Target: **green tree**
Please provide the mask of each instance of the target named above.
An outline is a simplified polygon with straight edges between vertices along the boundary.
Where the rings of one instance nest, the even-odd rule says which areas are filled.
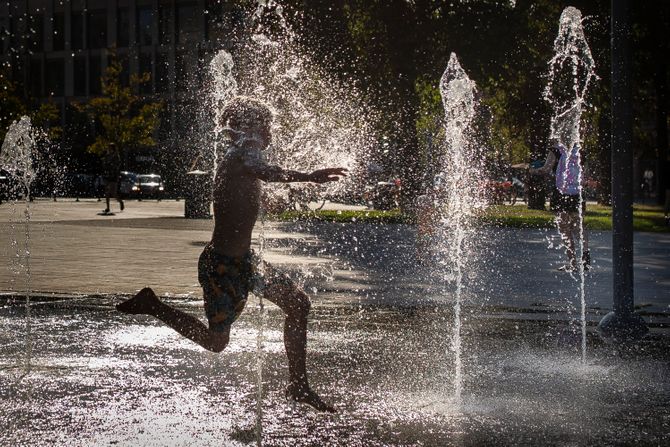
[[[50,141],[58,141],[62,135],[62,128],[57,124],[60,120],[60,114],[57,106],[51,101],[40,103],[37,108],[32,109],[27,105],[32,102],[27,98],[22,97],[18,92],[20,90],[16,83],[11,80],[6,70],[0,70],[0,142],[2,142],[10,125],[24,115],[31,117],[31,124],[35,127],[43,130]]]
[[[115,155],[120,157],[127,151],[138,150],[156,145],[154,136],[159,124],[159,113],[162,108],[162,102],[145,101],[141,96],[135,94],[141,85],[149,81],[149,74],[132,75],[128,86],[123,86],[121,79],[122,66],[117,58],[113,57],[101,79],[102,95],[91,99],[86,103],[78,106],[81,111],[87,114],[90,119],[95,120],[97,127],[97,134],[93,143],[88,146],[88,151],[103,158],[112,151],[118,151]]]
[[[27,113],[27,108],[23,99],[17,92],[17,85],[10,79],[6,70],[0,70],[0,145],[4,139],[8,129],[11,124]]]

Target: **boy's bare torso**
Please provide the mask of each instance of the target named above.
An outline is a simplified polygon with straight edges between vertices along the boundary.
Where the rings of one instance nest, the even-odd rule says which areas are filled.
[[[236,257],[243,256],[250,250],[252,231],[259,213],[261,188],[261,181],[249,167],[242,156],[228,153],[222,157],[222,159],[217,170],[213,192],[214,196],[214,211],[215,225],[212,238],[213,247],[218,253],[228,256]]]

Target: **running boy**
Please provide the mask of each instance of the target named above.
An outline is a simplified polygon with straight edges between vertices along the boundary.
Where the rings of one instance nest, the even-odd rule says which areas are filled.
[[[252,233],[260,208],[261,182],[307,182],[322,183],[339,180],[347,171],[341,167],[317,170],[311,173],[302,173],[268,165],[263,161],[262,152],[270,143],[272,114],[268,107],[260,101],[245,97],[236,97],[229,102],[222,115],[222,123],[228,134],[230,142],[227,152],[221,157],[216,174],[213,194],[215,223],[212,238],[200,256],[198,266],[199,283],[203,286],[205,311],[208,321],[208,327],[198,319],[161,302],[150,288],[144,288],[133,298],[116,306],[119,311],[130,314],[146,314],[156,317],[184,336],[213,352],[222,352],[229,342],[231,326],[245,307],[248,293],[253,291],[279,306],[285,312],[284,340],[289,366],[290,383],[287,389],[287,396],[295,401],[306,403],[321,411],[334,412],[334,408],[326,403],[310,388],[306,371],[306,342],[307,320],[310,304],[308,296],[292,282],[288,276],[279,272],[267,263],[258,266],[250,246]],[[256,267],[262,267],[263,276],[256,272]]]

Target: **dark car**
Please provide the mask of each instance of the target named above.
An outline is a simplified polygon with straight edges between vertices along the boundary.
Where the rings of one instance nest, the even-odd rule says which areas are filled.
[[[0,170],[0,202],[12,200],[17,200],[24,197],[25,189],[17,178],[17,177],[5,170]]]
[[[10,188],[10,180],[9,173],[3,170],[0,170],[0,203],[9,200],[10,194],[9,192]]]
[[[124,197],[128,197],[135,196],[139,194],[139,189],[136,185],[138,174],[128,171],[121,171],[119,175],[118,192]]]
[[[161,200],[164,192],[164,185],[161,176],[156,174],[138,174],[135,183],[132,188],[132,196],[137,196],[139,200],[146,198],[152,198]]]
[[[401,184],[399,178],[392,181],[380,181],[373,185],[366,187],[366,191],[364,193],[364,199],[367,205],[378,210],[390,210],[399,206]]]
[[[67,195],[78,198],[94,197],[96,192],[94,185],[94,176],[86,173],[71,173],[65,176],[65,190]]]

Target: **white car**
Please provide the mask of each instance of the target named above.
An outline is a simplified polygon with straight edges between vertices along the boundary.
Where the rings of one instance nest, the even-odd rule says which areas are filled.
[[[161,201],[164,190],[164,185],[160,175],[154,174],[139,174],[136,178],[135,182],[131,189],[131,196],[137,196],[140,201],[143,198],[153,198]]]

